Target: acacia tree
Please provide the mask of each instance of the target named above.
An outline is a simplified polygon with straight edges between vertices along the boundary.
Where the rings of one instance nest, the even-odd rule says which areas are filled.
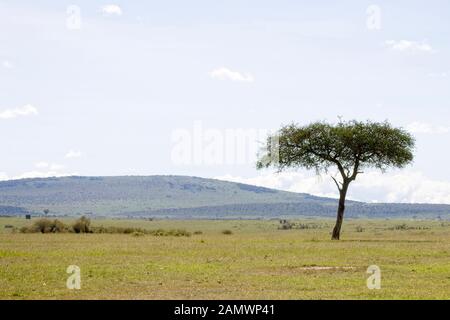
[[[340,193],[336,223],[332,233],[332,240],[339,240],[344,214],[346,197],[350,185],[365,168],[374,168],[379,169],[383,172],[390,167],[402,168],[413,161],[414,137],[401,128],[394,128],[388,123],[350,121],[348,122],[341,122],[335,125],[322,122],[318,122],[305,126],[300,126],[293,124],[282,127],[276,134],[268,137],[264,153],[259,158],[257,165],[258,169],[270,167],[274,167],[281,171],[290,168],[298,168],[315,169],[317,174],[328,173],[330,168],[336,168],[341,178],[332,177]]]

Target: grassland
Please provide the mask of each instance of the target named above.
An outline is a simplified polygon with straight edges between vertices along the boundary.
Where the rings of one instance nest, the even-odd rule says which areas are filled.
[[[298,221],[311,227],[310,229],[278,230],[279,221],[255,221],[235,220],[231,221],[123,220],[93,220],[93,226],[127,226],[154,229],[166,229],[181,228],[191,232],[202,231],[190,237],[159,237],[148,235],[138,237],[127,234],[29,234],[13,233],[3,225],[23,226],[31,223],[22,219],[0,217],[0,299],[446,299],[450,298],[450,222],[435,221],[346,220],[341,241],[329,241],[332,220],[309,220]],[[376,264],[382,269],[382,290],[370,290],[366,287],[367,267]],[[81,267],[82,290],[66,289],[66,269],[70,264]],[[231,230],[233,234],[224,234],[223,230]]]

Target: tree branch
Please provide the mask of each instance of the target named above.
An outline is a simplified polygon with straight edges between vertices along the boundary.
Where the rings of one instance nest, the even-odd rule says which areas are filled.
[[[334,181],[339,191],[342,191],[342,189],[339,185],[339,182],[333,177],[331,177]]]
[[[360,162],[359,158],[356,158],[354,167],[352,175],[351,174],[350,179],[351,181],[355,180],[358,174],[359,173],[361,173],[357,170],[359,170]]]

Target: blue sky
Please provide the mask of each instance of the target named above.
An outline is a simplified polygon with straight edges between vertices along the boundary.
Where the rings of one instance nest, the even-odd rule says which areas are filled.
[[[3,148],[0,172],[0,179],[74,174],[87,175],[117,175],[178,174],[214,177],[322,195],[336,195],[331,180],[303,171],[277,175],[270,171],[256,172],[253,160],[207,163],[202,155],[199,161],[176,163],[173,151],[181,141],[176,139],[178,132],[187,133],[192,147],[201,139],[200,147],[193,152],[206,152],[212,141],[227,154],[241,151],[223,141],[227,130],[272,130],[292,121],[306,123],[317,120],[359,119],[388,120],[413,132],[417,138],[416,161],[412,167],[383,175],[369,171],[352,190],[352,198],[369,201],[450,202],[450,172],[448,168],[450,133],[450,58],[450,3],[446,1],[339,1],[235,1],[38,1],[0,1],[0,144]],[[74,4],[80,11],[80,20],[71,8]],[[194,131],[199,125],[204,129],[196,138]]]

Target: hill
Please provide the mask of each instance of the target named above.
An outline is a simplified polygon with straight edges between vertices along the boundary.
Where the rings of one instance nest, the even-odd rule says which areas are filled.
[[[287,192],[244,184],[195,177],[179,176],[133,176],[111,177],[75,177],[25,179],[0,182],[0,215],[22,215],[26,213],[41,215],[44,209],[50,210],[50,215],[63,215],[72,216],[84,214],[113,217],[154,217],[185,218],[270,218],[296,216],[327,216],[334,217],[337,203],[335,199],[318,197],[307,194]],[[434,218],[439,216],[450,217],[450,205],[410,204],[371,204],[349,201],[347,215],[351,217],[400,217],[413,216]]]

